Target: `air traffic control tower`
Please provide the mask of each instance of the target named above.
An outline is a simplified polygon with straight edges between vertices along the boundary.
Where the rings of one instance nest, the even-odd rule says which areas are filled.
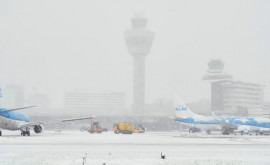
[[[209,69],[207,74],[203,76],[203,80],[206,80],[210,82],[211,84],[211,110],[216,112],[223,111],[224,109],[224,103],[223,94],[224,96],[223,88],[223,84],[227,83],[227,82],[232,80],[233,77],[229,74],[223,73],[224,62],[222,60],[218,59],[213,59],[208,63],[208,67]]]
[[[146,28],[147,24],[147,19],[143,17],[139,16],[135,16],[135,17],[131,19],[132,25],[133,27],[125,32],[124,34],[126,43],[128,50],[128,51],[133,57],[133,99],[132,112],[135,114],[144,114],[145,102],[145,59],[146,55],[150,53],[150,51],[152,44],[154,36],[154,32],[151,31]]]

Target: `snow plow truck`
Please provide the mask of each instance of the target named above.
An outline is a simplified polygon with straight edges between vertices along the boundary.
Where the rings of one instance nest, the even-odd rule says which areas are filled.
[[[118,123],[114,123],[114,127],[113,129],[115,134],[120,134],[118,133],[126,134],[139,133],[143,133],[145,132],[145,128],[139,125],[137,126],[132,126],[130,122],[116,122]]]

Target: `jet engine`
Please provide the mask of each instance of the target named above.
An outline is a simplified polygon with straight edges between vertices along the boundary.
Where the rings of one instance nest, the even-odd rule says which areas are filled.
[[[41,133],[43,130],[43,126],[41,125],[35,125],[34,128],[34,132],[37,133]]]

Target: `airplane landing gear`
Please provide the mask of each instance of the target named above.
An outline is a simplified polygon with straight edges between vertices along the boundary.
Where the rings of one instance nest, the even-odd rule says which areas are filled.
[[[25,135],[30,136],[30,131],[22,131],[21,134],[23,136],[27,136]]]
[[[221,131],[223,135],[230,135],[228,134],[233,133],[233,130],[231,129],[223,128]]]
[[[27,136],[25,135],[30,136],[30,131],[28,130],[30,130],[27,126],[25,129],[21,130],[21,135],[23,136]]]
[[[189,130],[189,133],[201,132],[201,130],[200,129],[195,127],[191,127]]]

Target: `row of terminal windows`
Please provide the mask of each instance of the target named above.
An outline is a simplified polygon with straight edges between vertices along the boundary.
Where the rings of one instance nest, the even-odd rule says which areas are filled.
[[[259,96],[263,94],[262,93],[261,91],[254,92],[246,91],[241,91],[227,90],[223,90],[223,93],[237,94],[240,95],[255,95]]]
[[[262,102],[262,100],[258,99],[249,100],[243,99],[225,99],[222,101],[227,102],[238,102],[247,103],[245,102],[249,103],[247,102],[253,102],[257,103],[258,102]]]
[[[253,100],[259,101],[263,99],[262,98],[254,97],[245,97],[231,96],[224,96],[224,98],[223,96],[224,100],[247,100],[245,101],[250,100],[254,101]]]

